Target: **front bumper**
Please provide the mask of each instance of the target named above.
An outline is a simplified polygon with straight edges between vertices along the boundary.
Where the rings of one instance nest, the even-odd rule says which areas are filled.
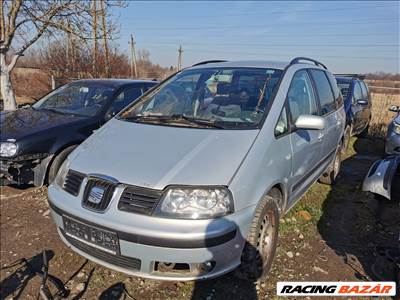
[[[15,184],[19,185],[26,184],[33,184],[40,187],[43,183],[46,175],[47,166],[52,158],[52,155],[42,154],[32,154],[30,155],[24,155],[18,156],[14,158],[0,158],[0,177],[1,181],[7,184]]]
[[[385,142],[385,153],[388,155],[395,154],[400,155],[400,135],[393,132],[389,132],[387,136]]]
[[[65,244],[81,255],[111,269],[136,276],[161,280],[177,280],[181,281],[209,279],[226,273],[236,268],[240,263],[241,254],[245,243],[244,237],[253,216],[254,208],[245,209],[228,217],[211,220],[178,220],[147,216],[119,211],[117,207],[118,194],[123,191],[117,190],[109,207],[103,214],[84,209],[81,205],[80,197],[75,197],[67,193],[57,186],[51,185],[48,192],[51,211],[59,233]],[[110,231],[116,232],[119,240],[120,254],[107,254],[100,250],[81,243],[75,239],[65,234],[62,215],[74,218],[86,224]],[[179,266],[179,270],[164,267],[173,265]],[[212,265],[211,269],[203,267]]]

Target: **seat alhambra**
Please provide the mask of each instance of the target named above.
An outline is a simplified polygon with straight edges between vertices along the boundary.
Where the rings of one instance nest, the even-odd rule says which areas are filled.
[[[137,276],[167,280],[190,280],[216,277],[237,268],[237,274],[252,280],[264,278],[272,264],[278,237],[279,217],[285,214],[317,179],[328,184],[334,183],[340,168],[340,150],[345,121],[342,98],[334,78],[324,65],[312,59],[297,58],[288,63],[261,61],[243,61],[237,62],[215,61],[203,62],[178,72],[144,95],[135,103],[127,107],[73,151],[61,166],[54,182],[48,189],[48,197],[52,215],[62,240],[77,253],[109,268]]]

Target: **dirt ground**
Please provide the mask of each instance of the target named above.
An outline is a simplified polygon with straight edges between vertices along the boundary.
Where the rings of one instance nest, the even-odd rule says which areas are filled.
[[[41,279],[32,273],[32,269],[40,270],[43,264],[42,251],[47,250],[50,263],[49,272],[63,282],[70,290],[69,299],[131,299],[124,295],[123,285],[134,299],[276,299],[276,282],[281,281],[340,281],[377,280],[395,280],[395,266],[383,254],[382,247],[397,247],[400,229],[400,212],[399,199],[388,201],[378,199],[361,191],[362,181],[373,161],[379,159],[382,152],[382,141],[367,139],[353,139],[349,151],[343,160],[341,176],[337,184],[332,187],[316,183],[296,206],[280,221],[280,241],[273,267],[266,281],[257,285],[250,284],[235,278],[231,273],[214,280],[199,282],[163,282],[131,277],[118,273],[86,260],[66,247],[59,238],[49,213],[45,188],[28,188],[20,189],[9,187],[1,188],[1,200],[0,204],[1,220],[0,224],[1,234],[1,299],[36,299]],[[26,259],[31,267],[26,266],[20,259]],[[400,198],[400,191],[396,190],[396,195]]]

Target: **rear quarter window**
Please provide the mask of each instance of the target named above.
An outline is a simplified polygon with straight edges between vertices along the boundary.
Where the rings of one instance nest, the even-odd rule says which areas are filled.
[[[367,99],[368,97],[368,91],[366,85],[363,81],[358,82],[360,83],[362,94],[364,99]]]
[[[321,109],[323,115],[327,114],[333,111],[337,108],[332,89],[327,76],[325,72],[321,70],[314,69],[310,69],[311,73],[315,83],[316,88],[320,103]]]
[[[343,98],[340,91],[336,78],[330,73],[329,72],[325,72],[331,85],[332,90],[334,95],[334,98],[337,104],[337,107],[341,107],[343,103]]]

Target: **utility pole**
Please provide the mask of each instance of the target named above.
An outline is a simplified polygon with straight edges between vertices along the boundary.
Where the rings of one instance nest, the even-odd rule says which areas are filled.
[[[182,66],[182,56],[183,50],[181,44],[178,50],[178,71],[181,70]]]
[[[132,33],[131,35],[131,39],[130,43],[131,47],[131,78],[137,78],[138,76],[136,60],[136,56],[135,47],[136,42],[135,42]],[[134,77],[133,75],[134,72]]]

